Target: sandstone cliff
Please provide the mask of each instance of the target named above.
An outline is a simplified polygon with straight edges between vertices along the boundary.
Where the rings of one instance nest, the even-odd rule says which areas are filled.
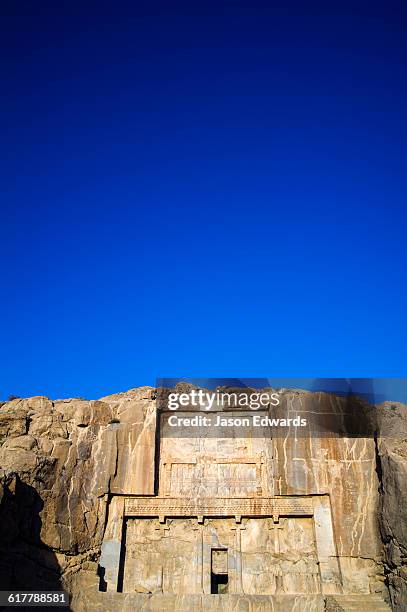
[[[143,431],[148,425],[148,414],[151,410],[153,389],[141,388],[97,401],[75,399],[52,401],[45,397],[15,399],[2,405],[0,409],[0,583],[2,589],[53,588],[62,584],[70,590],[74,578],[80,572],[96,578],[97,563],[104,531],[108,495],[122,487],[131,491],[136,480],[143,480],[143,466],[154,463],[151,454],[154,450],[143,445]]]
[[[101,546],[106,527],[108,505],[112,495],[154,495],[155,459],[155,390],[147,386],[92,401],[77,399],[51,401],[45,397],[11,400],[0,407],[0,589],[48,589],[67,588],[78,602],[79,591],[98,589],[103,583],[103,575],[98,575]],[[379,435],[376,439],[323,439],[317,442],[276,440],[274,458],[266,468],[280,495],[331,492],[336,540],[344,583],[360,586],[360,592],[384,593],[389,588],[394,610],[405,610],[407,606],[407,514],[407,446],[399,430],[407,432],[404,406],[392,405],[391,425],[398,433],[397,438]],[[312,394],[305,392],[286,392],[286,404],[308,406]],[[319,403],[337,401],[328,395],[319,394]],[[388,406],[380,409],[387,424]]]
[[[382,435],[377,438],[377,468],[379,479],[379,488],[380,496],[378,513],[382,540],[384,547],[384,556],[385,570],[394,609],[404,611],[407,607],[407,421],[405,413],[405,406],[394,403],[387,403],[382,407]]]

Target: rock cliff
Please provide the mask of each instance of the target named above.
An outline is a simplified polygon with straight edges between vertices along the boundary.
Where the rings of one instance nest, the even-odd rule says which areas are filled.
[[[87,609],[81,601],[82,593],[103,590],[104,577],[101,573],[99,561],[108,518],[108,507],[113,495],[153,495],[155,491],[156,455],[156,405],[154,388],[143,387],[92,401],[73,399],[52,401],[45,397],[15,399],[0,406],[0,589],[67,589],[73,596],[73,609]],[[377,435],[373,438],[322,438],[316,441],[276,439],[273,457],[265,467],[277,495],[330,494],[336,542],[343,583],[349,592],[378,594],[384,597],[389,593],[394,610],[405,610],[407,606],[407,426],[405,406],[394,404],[380,407],[381,421],[397,432],[397,437]],[[286,391],[285,405],[310,407],[313,393]],[[318,404],[343,401],[319,392]],[[106,598],[106,609],[118,603]],[[324,604],[328,610],[331,605],[327,599]]]
[[[144,466],[153,464],[154,449],[143,444],[143,431],[147,427],[152,408],[152,388],[140,388],[97,401],[74,399],[52,401],[45,397],[12,400],[0,406],[0,583],[2,589],[53,588],[61,584],[72,590],[72,582],[79,572],[95,576],[105,525],[108,496],[123,487],[130,491],[139,480],[143,483]]]
[[[379,506],[378,513],[381,536],[384,547],[384,567],[394,609],[404,611],[407,607],[407,430],[406,407],[400,404],[388,403],[383,406],[382,433],[377,440],[377,469],[379,480]]]

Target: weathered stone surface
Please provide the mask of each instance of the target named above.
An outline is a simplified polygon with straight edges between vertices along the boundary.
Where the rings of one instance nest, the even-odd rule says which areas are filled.
[[[157,428],[155,389],[144,387],[90,401],[76,399],[52,401],[43,397],[13,400],[0,406],[0,588],[68,588],[72,594],[73,610],[109,609],[182,610],[298,610],[351,609],[352,602],[344,597],[365,597],[365,602],[383,602],[388,581],[394,610],[406,609],[407,507],[407,421],[405,405],[381,406],[381,427],[387,432],[378,438],[332,437],[221,438],[170,438],[162,435],[163,427]],[[311,414],[317,396],[319,406],[341,411],[345,400],[320,393],[286,391],[279,410]],[[133,509],[145,498],[164,508],[149,518]],[[222,576],[228,576],[228,594],[211,595],[211,571],[222,592]],[[218,500],[224,511],[211,510],[206,500]],[[167,509],[184,507],[180,517]],[[388,435],[394,428],[398,438]],[[247,503],[257,510],[247,511]]]
[[[379,518],[385,556],[385,572],[394,609],[401,610],[407,608],[407,429],[406,406],[396,403],[387,403],[382,406],[381,421],[382,434],[379,438],[377,446],[378,471],[380,478],[380,495]]]

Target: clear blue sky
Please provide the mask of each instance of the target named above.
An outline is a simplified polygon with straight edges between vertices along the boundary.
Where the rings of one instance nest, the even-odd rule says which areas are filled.
[[[1,80],[1,202],[0,399],[9,395],[96,396],[154,382],[156,377],[404,376],[407,356],[406,301],[407,8],[405,3],[312,2],[250,3],[35,2],[3,0],[0,10]]]

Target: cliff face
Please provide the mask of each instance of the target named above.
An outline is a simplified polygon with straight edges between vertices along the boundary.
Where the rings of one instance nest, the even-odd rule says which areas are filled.
[[[386,436],[379,436],[377,447],[377,467],[380,484],[379,490],[380,494],[378,515],[381,535],[384,547],[384,556],[385,570],[394,609],[403,610],[407,609],[407,420],[405,416],[405,406],[398,404],[386,404],[385,409],[385,423],[382,429],[386,429]]]
[[[108,510],[111,499],[120,499],[120,495],[154,495],[157,467],[155,390],[145,387],[93,401],[75,399],[56,401],[43,397],[13,400],[0,406],[0,586],[2,590],[32,588],[50,590],[64,587],[72,593],[79,609],[83,592],[97,592],[104,581],[99,569],[101,549],[108,521]],[[400,434],[400,427],[407,428],[402,406],[397,405],[391,413],[391,427],[398,431],[398,437],[301,439],[279,438],[273,441],[273,451],[265,460],[264,469],[274,495],[330,495],[335,542],[344,592],[385,594],[388,582],[394,610],[404,610],[407,606],[406,544],[407,540],[407,447]],[[311,410],[313,394],[305,392],[287,392],[284,401],[292,407],[300,406],[303,411]],[[337,402],[340,408],[341,400],[318,393],[318,404]]]
[[[105,526],[108,495],[123,489],[132,491],[136,485],[145,486],[145,466],[154,464],[154,448],[143,445],[143,432],[148,425],[152,404],[152,389],[142,388],[98,401],[70,400],[52,401],[44,397],[17,399],[2,405],[0,409],[0,494],[2,498],[0,509],[0,582],[2,589],[52,588],[61,583],[70,589],[77,574],[84,572],[96,580],[97,563]]]

